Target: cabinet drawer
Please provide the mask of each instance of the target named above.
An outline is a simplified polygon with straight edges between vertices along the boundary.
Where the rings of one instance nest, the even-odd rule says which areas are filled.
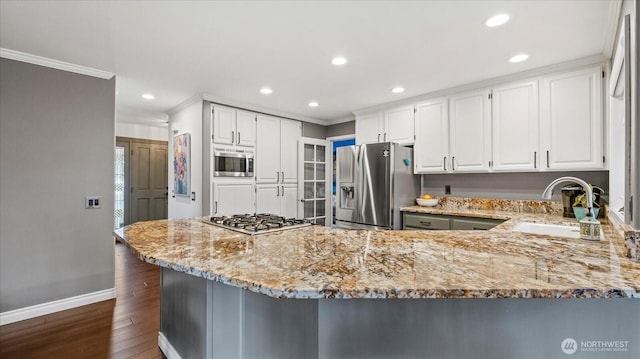
[[[403,229],[415,229],[438,230],[446,230],[450,229],[450,219],[446,217],[438,216],[425,215],[415,214],[407,214],[409,213],[403,215]]]
[[[485,219],[452,219],[452,230],[487,230],[492,228],[505,221],[502,220]]]

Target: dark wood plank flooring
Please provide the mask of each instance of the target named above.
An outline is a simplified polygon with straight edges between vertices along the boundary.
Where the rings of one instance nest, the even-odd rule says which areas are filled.
[[[148,264],[136,258],[124,245],[117,243],[115,247],[115,283],[117,299],[93,304],[2,326],[0,326],[0,359],[21,358],[137,358],[164,358],[157,345],[159,326],[159,309],[160,301],[159,280],[160,274],[159,267]]]

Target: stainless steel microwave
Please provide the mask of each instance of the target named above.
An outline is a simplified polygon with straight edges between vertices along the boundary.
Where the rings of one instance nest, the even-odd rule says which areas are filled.
[[[254,157],[253,153],[224,151],[214,151],[214,177],[253,177],[254,173]]]

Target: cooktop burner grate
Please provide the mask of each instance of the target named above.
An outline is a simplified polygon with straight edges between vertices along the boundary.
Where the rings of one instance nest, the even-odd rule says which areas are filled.
[[[253,235],[303,227],[311,225],[308,220],[291,218],[287,218],[271,214],[244,214],[228,216],[213,216],[203,222],[242,233]]]

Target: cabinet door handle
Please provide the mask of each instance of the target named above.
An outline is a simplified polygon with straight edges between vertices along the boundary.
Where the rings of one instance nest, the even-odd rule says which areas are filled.
[[[452,170],[455,171],[455,156],[452,156]]]
[[[386,140],[387,135],[385,132],[383,137],[384,139],[383,143],[384,142],[386,142]]]
[[[285,194],[284,190],[284,186],[282,186],[281,194],[283,198]]]
[[[235,133],[236,132],[232,131],[232,137],[231,135],[232,141],[232,145],[234,143],[235,137]]]
[[[380,140],[380,134],[378,134],[377,141],[379,144]]]
[[[429,221],[420,221],[421,224],[427,226],[431,226],[431,222]]]
[[[447,157],[445,156],[444,155],[443,164],[444,171],[447,171],[446,162]]]
[[[537,168],[537,151],[534,151],[534,169]]]
[[[548,169],[550,166],[549,156],[549,152],[547,149],[546,153],[547,167]]]
[[[218,201],[214,201],[214,214],[217,214],[218,210]]]
[[[284,182],[285,178],[285,174],[283,170],[282,172],[281,181]]]
[[[237,133],[237,144],[240,144],[240,135],[241,137],[239,130]]]
[[[278,170],[277,175],[277,183],[281,182],[280,181],[280,173]]]
[[[280,195],[280,186],[277,186],[277,197],[281,196]]]

